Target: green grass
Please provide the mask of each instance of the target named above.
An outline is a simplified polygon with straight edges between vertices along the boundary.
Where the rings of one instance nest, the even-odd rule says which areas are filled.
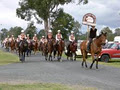
[[[0,90],[97,90],[97,89],[92,87],[78,86],[73,86],[67,85],[57,84],[43,83],[35,83],[37,84],[33,83],[35,84],[0,84]]]
[[[20,61],[19,60],[18,56],[11,53],[4,52],[0,50],[0,65],[3,65],[13,63]]]
[[[99,61],[99,64],[107,66],[118,67],[120,68],[120,59],[111,59],[108,63]],[[85,61],[92,63],[92,58],[90,57]],[[82,58],[78,58],[76,59],[82,61]]]

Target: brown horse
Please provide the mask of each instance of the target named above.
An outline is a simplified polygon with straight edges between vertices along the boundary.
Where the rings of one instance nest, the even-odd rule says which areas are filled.
[[[47,41],[47,45],[46,45],[47,47],[46,47],[48,49],[47,51],[48,51],[48,56],[50,56],[48,57],[49,61],[52,61],[52,53],[55,47],[55,39],[50,39]],[[46,58],[47,58],[47,57]],[[47,59],[46,60],[47,60]]]
[[[103,33],[103,31],[101,34],[92,41],[90,48],[91,48],[89,54],[90,52],[92,56],[92,60],[93,60],[91,65],[90,68],[91,69],[95,61],[96,61],[96,69],[98,69],[98,58],[100,53],[102,49],[102,45],[105,44],[106,38],[107,34],[106,36],[107,33]],[[84,62],[86,67],[87,67],[86,59],[87,57],[87,53],[89,52],[86,51],[87,47],[87,41],[83,41],[80,46],[81,52],[83,57],[82,66],[84,66]]]
[[[36,53],[38,49],[38,41],[33,41],[33,47],[34,53],[36,56]]]
[[[15,40],[13,38],[10,43],[11,52],[14,52],[15,48]]]
[[[71,42],[67,49],[68,49],[68,53],[66,53],[67,57],[68,60],[69,56],[72,61],[76,61],[76,54],[77,48],[77,44],[74,40],[74,42]]]
[[[10,44],[8,40],[5,42],[5,48],[8,52],[9,50],[9,48]]]
[[[62,40],[58,41],[58,42],[56,46],[57,56],[58,61],[62,60],[61,59],[62,54],[64,50],[65,44],[63,40]]]
[[[39,43],[38,48],[40,49],[38,50],[42,52],[42,55],[44,55],[43,49],[44,45],[44,43],[40,42]]]

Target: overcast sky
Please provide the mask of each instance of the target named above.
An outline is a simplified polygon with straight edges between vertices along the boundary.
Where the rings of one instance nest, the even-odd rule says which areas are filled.
[[[119,15],[120,11],[120,0],[89,0],[89,3],[86,5],[82,5],[70,4],[62,6],[64,9],[64,11],[72,15],[75,19],[76,20],[80,22],[81,24],[83,16],[87,13],[92,13],[96,16],[97,20],[97,24],[96,28],[97,27],[99,31],[104,27],[107,26],[111,28],[113,31],[116,28],[120,27],[120,13]],[[0,30],[1,28],[5,28],[9,29],[10,27],[19,26],[23,27],[24,29],[27,27],[27,23],[29,23],[25,21],[20,19],[21,18],[16,17],[16,8],[20,7],[18,5],[19,0],[0,0]],[[82,32],[86,31],[86,27],[87,28],[85,25],[82,25]],[[37,28],[42,29],[43,27],[43,25],[37,25]]]

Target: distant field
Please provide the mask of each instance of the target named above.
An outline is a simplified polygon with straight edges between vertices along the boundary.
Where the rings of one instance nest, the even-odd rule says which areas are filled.
[[[96,88],[83,86],[72,86],[59,84],[55,84],[45,83],[47,84],[43,83],[38,83],[34,84],[0,84],[0,90],[98,90]]]
[[[11,53],[5,52],[0,50],[0,65],[3,65],[12,63],[19,62],[19,60],[18,56]]]

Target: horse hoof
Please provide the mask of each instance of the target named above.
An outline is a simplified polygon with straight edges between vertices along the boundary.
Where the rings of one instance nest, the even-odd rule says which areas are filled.
[[[91,65],[90,68],[91,69],[92,69]]]

